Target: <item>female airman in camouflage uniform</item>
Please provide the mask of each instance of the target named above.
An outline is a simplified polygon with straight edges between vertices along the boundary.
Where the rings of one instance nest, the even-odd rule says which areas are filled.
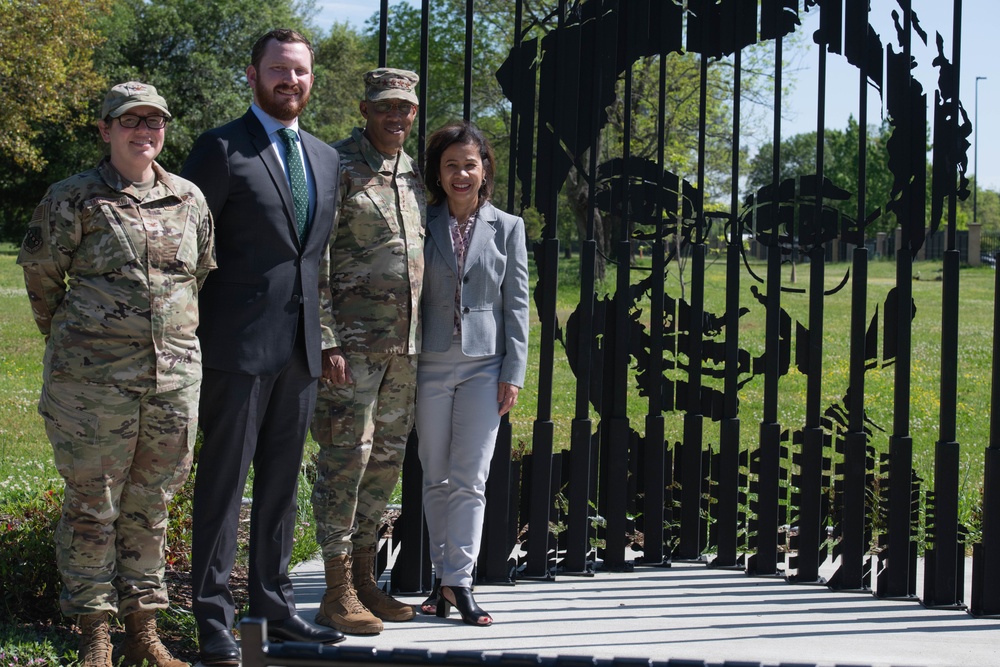
[[[108,621],[111,612],[123,618],[127,636],[123,654],[127,663],[177,667],[187,664],[173,658],[156,636],[155,610],[167,607],[164,552],[168,502],[189,474],[195,437],[201,370],[198,326],[198,290],[215,263],[212,219],[202,194],[194,184],[167,173],[154,160],[163,146],[166,122],[171,118],[166,102],[152,86],[130,81],[113,87],[105,98],[98,126],[111,154],[96,167],[51,186],[32,217],[17,261],[22,267],[35,321],[46,339],[43,384],[39,407],[65,487],[63,511],[55,533],[57,562],[64,585],[60,603],[65,614],[76,617],[82,632],[79,665],[110,667],[112,650]]]

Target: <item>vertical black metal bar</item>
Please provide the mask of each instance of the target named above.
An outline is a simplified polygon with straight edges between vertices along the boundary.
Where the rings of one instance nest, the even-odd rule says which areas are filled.
[[[666,446],[662,391],[651,391],[645,423],[645,482],[643,512],[644,530],[643,563],[651,565],[668,563],[664,549],[664,521]],[[663,237],[666,229],[664,216],[665,162],[665,118],[662,112],[666,107],[667,54],[663,52],[660,56],[658,102],[661,113],[657,115],[657,162],[656,237],[651,249],[652,256],[650,306],[650,333],[649,372],[651,377],[660,379],[663,375],[664,336],[665,260],[666,249]]]
[[[627,489],[628,462],[630,437],[626,400],[628,369],[628,287],[630,242],[625,239],[615,244],[618,263],[616,286],[615,341],[611,382],[614,396],[612,403],[614,411],[610,420],[609,439],[606,456],[601,465],[606,469],[603,494],[607,503],[605,515],[607,519],[604,558],[604,568],[614,571],[625,569]]]
[[[889,499],[887,536],[888,558],[877,593],[884,597],[899,598],[911,598],[915,592],[910,585],[909,556],[911,545],[911,505],[912,438],[909,434],[910,408],[910,373],[912,330],[912,275],[911,230],[913,226],[909,220],[903,220],[901,248],[897,249],[896,276],[897,304],[897,341],[894,368],[894,400],[893,433],[889,442]],[[904,15],[904,62],[910,62],[912,31],[911,0],[902,0]],[[909,117],[909,91],[912,87],[912,72],[909,72],[907,87],[907,102],[902,113]],[[924,214],[909,208],[902,212],[908,218]],[[904,200],[911,203],[912,199],[904,190]],[[909,128],[909,123],[904,119],[901,126]]]
[[[591,461],[594,429],[590,415],[592,368],[591,360],[594,326],[597,243],[595,239],[597,166],[600,141],[601,96],[595,92],[590,102],[588,127],[593,129],[588,164],[588,206],[586,236],[581,242],[580,261],[581,267],[578,338],[578,349],[571,351],[577,358],[575,413],[571,428],[571,477],[569,483],[569,515],[567,525],[567,541],[564,571],[568,574],[593,574],[593,569],[589,563],[591,528],[590,524],[591,480]],[[606,68],[599,64],[593,69],[596,80],[595,91],[601,91],[603,74]],[[594,49],[594,45],[581,42],[579,48]]]
[[[645,449],[644,527],[643,563],[649,565],[666,564],[669,560],[664,548],[666,449],[662,391],[651,392],[648,413],[646,417]],[[650,323],[650,360],[649,371],[652,377],[660,378],[663,374],[664,299],[665,261],[666,249],[664,239],[658,236],[651,246],[652,264]],[[656,217],[662,221],[662,213]]]
[[[995,271],[995,277],[991,403],[989,443],[985,453],[982,513],[982,542],[974,546],[972,588],[970,610],[976,616],[991,616],[1000,615],[1000,360],[1000,299],[1000,271]],[[994,261],[1000,261],[1000,254],[995,254]]]
[[[509,141],[508,182],[506,208],[507,212],[515,212],[517,179],[517,144],[519,133],[520,117],[518,104],[514,102],[511,106],[511,123]],[[514,47],[515,71],[520,71],[521,65],[521,50],[516,47],[520,46],[523,11],[523,0],[515,0],[515,18],[512,42]]]
[[[695,240],[691,247],[691,291],[687,331],[688,387],[683,427],[680,539],[676,558],[692,560],[700,559],[704,540],[701,509],[703,473],[703,424],[701,403],[703,342],[705,246],[705,224],[704,207],[707,91],[708,79],[708,56],[704,51],[700,56],[699,125],[698,150],[698,200],[695,204],[696,227]],[[700,20],[703,31],[703,51],[708,49],[707,33],[711,23],[709,15]]]
[[[422,0],[421,11],[420,54],[420,73],[421,83],[419,87],[418,132],[417,138],[418,146],[418,164],[424,167],[424,155],[427,132],[427,109],[428,91],[430,87],[429,66],[429,30],[430,0]],[[387,0],[383,0],[383,16],[387,13]]]
[[[487,502],[482,544],[477,572],[477,576],[482,582],[505,583],[511,580],[508,564],[508,557],[513,548],[513,540],[516,532],[511,523],[512,510],[516,505],[516,496],[511,492],[512,470],[511,456],[512,448],[512,430],[508,414],[502,418],[487,483]],[[506,211],[514,211],[516,185],[516,147],[519,110],[515,101],[511,108],[510,154]],[[512,43],[516,47],[520,38],[522,0],[516,0],[515,19]],[[511,53],[520,54],[519,50],[515,48]]]
[[[421,507],[414,522],[408,522],[420,528],[402,532],[397,538],[400,544],[399,564],[392,569],[390,585],[394,590],[423,591],[428,588],[432,575],[432,568],[429,556],[426,524],[422,512],[422,471],[416,449],[417,436],[413,431],[408,442],[402,475],[403,494],[410,506],[417,502]],[[426,111],[429,86],[428,75],[429,13],[429,0],[423,0],[421,13],[420,52],[418,100],[417,156],[418,164],[423,165],[426,139]],[[380,49],[379,62],[381,67],[387,66],[388,0],[381,0],[380,21]]]
[[[852,285],[849,369],[849,388],[847,400],[848,428],[845,436],[843,497],[840,528],[841,544],[841,566],[831,583],[831,587],[841,590],[862,590],[866,588],[864,581],[864,564],[866,524],[866,487],[867,435],[864,430],[865,368],[866,353],[868,249],[862,244],[854,249],[852,255]],[[857,220],[860,226],[867,217],[867,153],[869,40],[867,39],[868,15],[867,11],[858,13],[858,24],[853,27],[857,34],[864,36],[859,68],[859,118]]]
[[[742,248],[742,233],[738,223],[739,205],[739,189],[734,186],[731,193],[730,209],[730,232],[727,242],[726,268],[725,365],[723,418],[720,423],[720,463],[718,493],[718,531],[717,554],[711,564],[716,567],[733,567],[737,566],[738,536],[738,509],[740,422],[738,410],[739,350],[739,318],[741,279],[740,255]],[[740,143],[742,48],[736,48],[734,53],[733,74],[733,126],[731,183],[739,183],[740,163]],[[735,25],[741,25],[740,3],[735,4]]]
[[[474,0],[466,0],[465,37],[464,68],[465,66],[463,105],[463,119],[467,121],[471,121],[471,109],[473,66],[474,45],[473,41],[474,35]]]
[[[415,431],[411,431],[406,447],[401,478],[401,499],[402,511],[394,526],[393,540],[399,543],[399,550],[395,564],[391,571],[390,580],[390,590],[401,592],[420,592],[428,590],[431,582],[432,566],[429,555],[429,544],[422,506],[422,468],[418,454],[418,439]]]
[[[778,386],[780,377],[781,313],[781,253],[778,245],[780,217],[778,207],[778,190],[780,175],[780,160],[783,40],[776,24],[775,29],[775,62],[772,185],[773,198],[771,205],[774,244],[768,248],[766,286],[765,357],[763,409],[760,438],[758,480],[756,552],[748,564],[748,573],[758,575],[776,575],[778,554],[777,550],[780,452],[780,425],[778,421]],[[775,22],[780,21],[780,10],[775,15]]]
[[[379,54],[378,59],[379,67],[385,67],[387,62],[388,23],[388,0],[381,0],[380,7],[379,34]]]
[[[840,590],[861,590],[866,588],[864,581],[864,557],[867,547],[865,543],[866,523],[867,435],[864,431],[864,377],[866,310],[868,266],[868,252],[866,247],[860,246],[853,250],[852,267],[852,277],[850,377],[848,408],[849,429],[845,436],[844,469],[844,486],[841,517],[841,564],[833,587]]]
[[[964,559],[964,545],[959,539],[958,511],[960,446],[956,439],[959,312],[960,253],[956,246],[956,217],[954,188],[958,177],[956,166],[949,164],[948,176],[951,180],[947,232],[947,249],[944,254],[942,293],[942,324],[940,386],[939,438],[935,445],[934,503],[933,512],[933,539],[934,559],[925,572],[924,604],[929,607],[964,608],[962,604],[964,582],[958,579],[959,559]],[[961,23],[959,19],[953,26],[953,63],[954,89],[942,91],[943,102],[951,107],[951,120],[956,137],[959,131],[959,94]],[[934,149],[952,153],[958,146],[938,146]],[[960,17],[961,0],[955,0],[955,9]]]
[[[620,240],[616,245],[617,264],[614,325],[615,329],[612,369],[612,383],[613,395],[607,460],[601,463],[608,470],[604,492],[607,502],[607,530],[604,566],[611,571],[625,568],[627,489],[630,429],[627,411],[629,372],[629,337],[631,300],[630,279],[631,245],[630,175],[633,71],[631,62],[626,58],[624,86],[622,181],[623,185],[623,198],[621,203]],[[628,2],[619,4],[621,26],[627,27],[629,23]]]
[[[951,115],[954,144],[948,148],[956,156],[954,160],[949,160],[949,164],[952,168],[949,174],[952,188],[948,198],[949,202],[949,213],[947,231],[947,247],[952,250],[957,248],[956,238],[957,234],[956,215],[958,181],[959,177],[957,161],[959,155],[963,155],[961,133],[960,95],[961,89],[961,51],[962,33],[961,28],[962,0],[953,0],[953,34],[952,55],[954,88],[951,92]],[[976,222],[974,213],[972,222]]]
[[[546,206],[542,213],[545,218],[541,251],[546,278],[543,282],[540,310],[540,336],[539,377],[536,420],[533,427],[531,485],[530,495],[528,551],[524,576],[535,578],[550,578],[555,577],[550,567],[550,544],[549,523],[552,512],[553,495],[551,485],[554,426],[551,416],[556,319],[556,299],[558,283],[559,241],[557,237],[557,192],[545,193],[539,191],[536,196],[545,196]],[[559,54],[556,49],[545,56],[552,59],[547,66],[543,63],[542,86],[556,85],[556,95],[540,95],[543,104],[554,105],[554,99],[563,99],[559,90],[562,86],[557,74]],[[554,155],[559,149],[556,138],[539,129],[538,170],[554,170]],[[557,30],[562,31],[566,14],[566,0],[559,1]],[[539,110],[539,118],[554,118],[554,109]],[[547,177],[538,179],[552,186],[553,178]]]
[[[509,583],[511,579],[508,558],[513,549],[512,531],[509,521],[511,505],[514,501],[511,494],[511,448],[512,430],[508,415],[504,415],[501,421],[487,482],[486,495],[487,499],[480,553],[477,569],[477,580],[486,583]]]
[[[816,172],[817,190],[815,194],[814,221],[814,236],[799,230],[800,238],[806,238],[812,247],[810,255],[809,316],[809,343],[807,369],[806,415],[801,453],[799,518],[797,572],[795,580],[800,583],[820,582],[819,569],[819,547],[821,540],[821,515],[823,451],[826,437],[820,423],[822,395],[824,291],[825,269],[825,247],[820,241],[823,224],[823,194],[825,145],[825,108],[827,69],[827,40],[825,34],[819,40],[816,148]]]
[[[550,486],[553,447],[554,425],[551,419],[555,319],[556,303],[556,268],[559,258],[559,239],[544,239],[542,250],[545,266],[549,267],[548,284],[543,286],[541,309],[542,314],[537,416],[533,429],[532,451],[531,492],[529,521],[530,531],[525,576],[535,578],[549,578],[553,576],[549,567],[549,522],[552,510],[552,490]]]

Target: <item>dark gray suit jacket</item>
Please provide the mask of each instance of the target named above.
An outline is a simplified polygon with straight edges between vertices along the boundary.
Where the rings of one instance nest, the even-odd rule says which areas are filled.
[[[292,354],[301,307],[304,317],[309,370],[317,378],[321,370],[318,277],[320,258],[325,253],[334,220],[339,179],[338,151],[300,129],[301,142],[316,186],[315,212],[303,248],[297,239],[292,194],[281,162],[275,154],[260,122],[250,109],[243,117],[203,134],[194,145],[181,174],[198,185],[204,194],[214,217],[218,270],[210,274],[199,296],[200,325],[198,330],[205,368],[254,375],[270,375],[282,369]]]

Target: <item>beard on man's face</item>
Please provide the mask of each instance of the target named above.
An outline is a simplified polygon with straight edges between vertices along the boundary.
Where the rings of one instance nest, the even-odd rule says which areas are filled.
[[[295,86],[279,85],[270,90],[258,80],[255,87],[256,98],[258,106],[269,115],[279,120],[290,121],[298,117],[306,107],[310,94],[310,90],[303,91],[301,87]],[[292,98],[277,95],[280,93],[291,93],[300,95]]]

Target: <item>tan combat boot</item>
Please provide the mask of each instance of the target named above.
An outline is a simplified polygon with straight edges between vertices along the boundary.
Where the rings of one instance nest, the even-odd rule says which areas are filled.
[[[393,598],[379,588],[374,578],[374,568],[376,554],[374,550],[366,550],[354,554],[353,558],[352,571],[358,598],[374,615],[385,621],[398,622],[412,620],[415,615],[414,608]]]
[[[351,555],[344,554],[325,562],[325,577],[327,587],[315,618],[316,623],[336,629],[346,634],[363,635],[379,634],[383,629],[383,623],[367,609],[359,600],[352,581]]]
[[[81,615],[76,619],[81,632],[78,654],[78,667],[113,667],[112,656],[112,646],[108,621],[108,612],[98,612],[93,614]]]
[[[134,612],[124,617],[124,623],[126,634],[126,639],[123,650],[124,665],[141,665],[145,663],[152,667],[189,667],[189,663],[174,658],[158,637],[156,625],[156,610]]]

